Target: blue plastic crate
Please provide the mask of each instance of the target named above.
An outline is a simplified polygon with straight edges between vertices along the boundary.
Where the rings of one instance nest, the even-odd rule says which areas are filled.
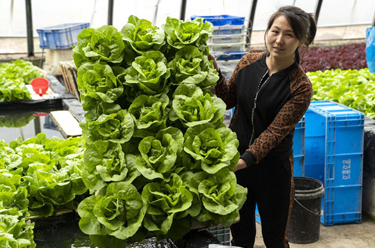
[[[228,35],[233,35],[246,34],[245,30],[245,25],[226,25],[222,26],[214,26],[214,30],[212,34],[213,36]]]
[[[363,155],[364,123],[364,114],[358,111],[337,103],[330,101],[313,101],[305,115],[306,116],[305,139],[305,176],[314,178],[322,181],[325,188],[325,193],[322,199],[322,208],[323,214],[320,221],[325,225],[330,225],[346,223],[361,223],[361,218]]]
[[[299,121],[295,127],[294,135],[293,140],[293,156],[300,156],[305,154],[304,150],[305,130],[305,116],[303,116],[300,121]]]
[[[205,21],[211,22],[214,26],[233,25],[244,25],[245,17],[236,16],[228,15],[211,15],[203,16],[193,15],[192,17],[191,15],[191,20],[198,19],[196,18],[201,18]]]
[[[41,29],[37,29],[38,34],[40,43],[40,48],[45,49],[64,49],[71,48],[72,46],[77,44],[77,37],[81,31],[89,27],[89,23],[68,23],[54,26],[46,27]]]
[[[212,52],[211,54],[215,56],[217,60],[238,60],[242,58],[247,52],[245,51],[235,51],[233,52]]]

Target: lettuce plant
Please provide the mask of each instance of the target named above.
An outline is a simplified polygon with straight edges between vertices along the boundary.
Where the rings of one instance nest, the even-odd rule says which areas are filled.
[[[83,134],[88,144],[100,140],[105,140],[110,141],[116,143],[124,143],[130,140],[133,134],[134,130],[134,124],[132,116],[125,110],[121,109],[119,105],[113,104],[104,104],[97,113],[93,113],[94,116],[100,113],[96,120],[85,122],[87,121],[82,122],[80,126],[83,126]]]
[[[239,159],[240,155],[237,149],[239,144],[235,133],[225,126],[216,128],[211,124],[206,124],[192,127],[187,130],[184,136],[185,140],[184,147],[184,151],[200,163],[202,170],[210,174],[214,174],[224,168],[232,170],[235,168]]]
[[[121,35],[114,26],[110,26],[105,25],[97,29],[89,28],[82,30],[78,37],[78,44],[73,49],[74,52],[73,57],[75,63],[78,69],[84,62],[100,62],[113,63],[117,64],[122,62],[124,55],[124,44]]]
[[[100,140],[88,146],[84,156],[84,169],[82,175],[85,185],[92,191],[101,189],[112,182],[126,181],[131,183],[140,173],[136,169],[136,158],[134,155],[130,154],[125,155],[120,144],[106,141],[100,141]]]
[[[196,218],[202,222],[206,223],[215,224],[221,223],[224,225],[230,225],[239,215],[239,210],[243,205],[246,200],[247,189],[237,184],[235,174],[226,167],[215,174],[209,174],[203,171],[195,173],[188,173],[184,176],[188,182],[189,188],[190,191],[196,194],[203,204],[203,208],[200,213]]]
[[[113,103],[121,96],[123,92],[123,88],[122,84],[118,82],[111,67],[106,64],[94,63],[85,63],[79,67],[78,72],[78,85],[80,89],[83,108],[86,110],[90,109],[101,101],[108,103]]]
[[[81,217],[79,224],[80,228],[85,234],[94,235],[101,235],[102,241],[112,236],[121,240],[125,240],[135,235],[142,225],[146,210],[146,207],[141,196],[132,184],[125,182],[115,182],[108,185],[104,194],[93,195],[83,200],[78,207],[78,212]]]
[[[210,22],[205,22],[199,18],[192,21],[182,21],[175,18],[167,17],[166,22],[162,27],[167,35],[166,38],[167,41],[170,46],[176,49],[180,49],[186,46],[193,45],[199,48],[199,50],[208,55],[208,50],[207,41],[209,36],[214,31],[213,26]]]
[[[210,123],[216,123],[214,124],[222,123],[226,107],[225,103],[219,98],[215,96],[212,96],[208,93],[204,94],[201,88],[193,84],[183,84],[178,86],[173,95],[172,107],[169,118],[171,121],[175,121],[179,120],[185,127],[191,127],[203,124]]]
[[[157,131],[166,127],[166,123],[168,116],[168,111],[167,107],[169,103],[169,99],[167,95],[162,95],[159,97],[143,95],[137,97],[130,106],[128,110],[134,119],[135,125],[134,137],[140,137],[142,138],[147,136],[154,135]]]
[[[167,67],[167,60],[164,56],[160,51],[150,51],[144,53],[140,56],[136,57],[131,67],[126,70],[125,74],[125,81],[123,83],[131,87],[138,89],[138,95],[143,94],[151,95],[155,95],[155,96],[168,93],[168,89],[169,84],[168,79],[170,76],[170,71]]]
[[[151,180],[159,178],[167,180],[168,176],[174,169],[178,153],[182,152],[184,138],[182,132],[178,128],[172,127],[168,127],[157,132],[155,136],[150,136],[143,138],[139,145],[139,150],[141,154],[143,161],[138,161],[137,166],[138,169],[143,176],[148,179]]]
[[[216,85],[219,78],[218,74],[214,68],[212,62],[208,60],[208,57],[202,54],[197,47],[192,46],[188,46],[183,48],[176,53],[175,57],[168,65],[169,68],[171,68],[171,74],[172,84],[193,84],[198,86],[203,89],[206,89]]]
[[[165,35],[163,30],[158,27],[152,25],[150,21],[144,19],[140,19],[132,14],[128,19],[128,23],[122,28],[121,33],[124,41],[128,42],[134,51],[140,54],[147,52],[152,50],[157,51],[161,48],[161,46],[165,44]]]
[[[187,210],[192,206],[193,196],[191,192],[187,190],[187,186],[177,174],[172,174],[170,182],[162,181],[161,183],[155,182],[147,184],[143,189],[142,195],[147,205],[147,209],[144,224],[146,229],[156,234],[156,237],[160,239],[168,236],[174,239],[182,238],[190,229],[191,224],[188,218],[186,218],[188,212]]]

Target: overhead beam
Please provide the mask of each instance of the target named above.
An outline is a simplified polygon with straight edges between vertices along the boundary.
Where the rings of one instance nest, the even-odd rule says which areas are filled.
[[[253,0],[252,5],[250,12],[250,18],[248,24],[247,34],[246,39],[247,44],[250,44],[251,40],[251,38],[253,26],[257,4],[257,0]]]
[[[185,20],[185,19],[186,10],[187,0],[182,0],[181,7],[180,16],[180,20]]]
[[[109,25],[113,25],[113,14],[114,4],[114,0],[109,0],[108,3],[108,9],[107,24]]]
[[[27,37],[28,53],[28,57],[33,57],[34,55],[34,51],[33,34],[33,30],[32,15],[32,11],[31,0],[25,0],[26,11],[26,15],[27,33]]]

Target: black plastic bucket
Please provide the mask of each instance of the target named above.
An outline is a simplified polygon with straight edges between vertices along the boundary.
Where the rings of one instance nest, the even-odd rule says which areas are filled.
[[[287,235],[289,242],[293,243],[302,244],[306,244],[315,242],[319,240],[320,230],[321,202],[321,198],[324,193],[323,183],[318,180],[312,178],[302,177],[294,177],[295,194],[289,227]]]

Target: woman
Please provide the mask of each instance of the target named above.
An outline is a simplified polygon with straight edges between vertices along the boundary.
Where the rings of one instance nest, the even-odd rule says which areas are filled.
[[[240,222],[231,226],[232,238],[232,245],[243,247],[253,247],[256,233],[255,218],[255,207],[257,203],[262,223],[262,232],[264,241],[267,248],[284,248],[289,247],[286,235],[293,199],[293,158],[292,143],[295,125],[299,122],[310,104],[312,93],[312,85],[299,63],[299,47],[308,45],[313,41],[316,31],[316,24],[313,17],[297,7],[287,6],[281,8],[270,17],[265,35],[265,40],[267,51],[263,53],[249,53],[244,56],[237,65],[230,79],[226,82],[222,74],[215,90],[217,95],[225,101],[228,109],[235,106],[235,112],[229,127],[236,133],[240,143],[239,150],[241,157],[235,170],[238,183],[248,188],[248,198],[240,212]],[[210,55],[217,69],[216,60]]]

